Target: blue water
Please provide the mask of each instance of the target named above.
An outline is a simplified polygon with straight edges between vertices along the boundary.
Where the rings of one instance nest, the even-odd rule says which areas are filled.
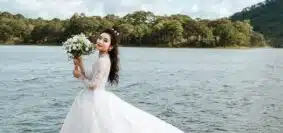
[[[193,49],[141,48],[121,48],[121,77],[119,86],[108,88],[123,99],[140,108],[189,133],[283,133],[283,49]],[[83,84],[72,77],[73,61],[68,61],[67,57],[61,47],[45,46],[0,46],[0,55],[1,59],[0,68],[0,133],[50,133],[59,132],[62,123],[77,93],[83,88]],[[86,66],[90,66],[96,54],[89,57],[84,57]]]

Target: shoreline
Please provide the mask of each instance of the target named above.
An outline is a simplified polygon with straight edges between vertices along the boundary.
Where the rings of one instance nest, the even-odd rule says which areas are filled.
[[[162,48],[179,49],[247,49],[264,48],[274,48],[270,46],[254,47],[166,47],[150,46],[138,46],[124,45],[120,45],[120,47],[131,48]],[[60,47],[63,45],[53,44],[33,44],[29,43],[13,44],[3,44],[5,43],[1,44],[0,42],[0,46],[56,46]]]

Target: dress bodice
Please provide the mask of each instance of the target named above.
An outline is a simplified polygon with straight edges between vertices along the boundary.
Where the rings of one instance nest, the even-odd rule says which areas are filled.
[[[108,77],[110,70],[110,64],[111,66],[110,58],[108,54],[102,54],[104,55],[100,55],[97,60],[96,60],[94,64],[92,64],[92,69],[89,71],[85,71],[85,76],[80,77],[84,83],[87,88],[96,89],[105,89],[105,87],[107,83]]]

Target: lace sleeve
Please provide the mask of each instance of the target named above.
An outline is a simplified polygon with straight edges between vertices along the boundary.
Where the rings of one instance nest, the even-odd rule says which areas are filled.
[[[92,69],[88,69],[84,68],[85,73],[84,71],[85,77],[86,78],[88,78],[86,79],[91,80],[93,75],[94,70],[94,68],[95,70],[94,65],[92,65]]]
[[[103,78],[105,77],[105,73],[106,74],[109,67],[109,65],[107,61],[101,58],[101,60],[100,58],[97,64],[97,68],[96,69],[98,70],[93,71],[91,80],[88,79],[84,77],[81,77],[81,79],[84,83],[86,87],[90,89],[94,89],[99,88],[101,83],[103,82]]]

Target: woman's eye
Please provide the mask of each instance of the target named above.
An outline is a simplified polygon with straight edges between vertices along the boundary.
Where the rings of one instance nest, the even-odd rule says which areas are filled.
[[[104,42],[107,42],[109,40],[105,39],[104,38]]]

